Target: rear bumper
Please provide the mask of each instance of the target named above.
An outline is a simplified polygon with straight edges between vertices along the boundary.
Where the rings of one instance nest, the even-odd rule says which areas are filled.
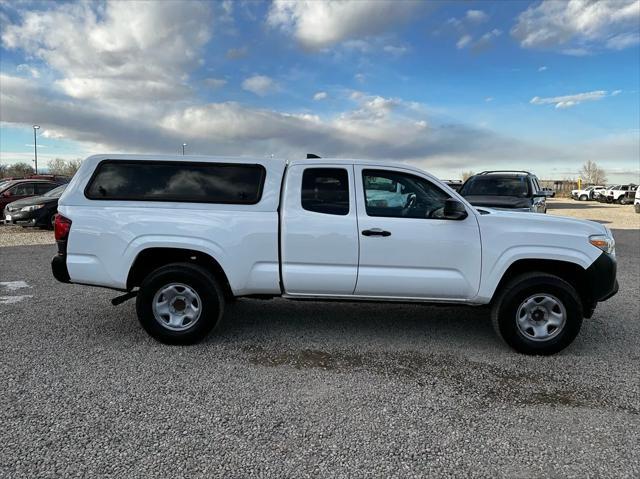
[[[54,256],[51,262],[51,266],[53,275],[57,280],[63,283],[70,283],[70,278],[66,263],[66,255],[59,255]]]
[[[617,262],[615,257],[603,252],[586,271],[587,275],[588,286],[593,302],[602,302],[612,297],[618,292],[619,286],[617,280]]]

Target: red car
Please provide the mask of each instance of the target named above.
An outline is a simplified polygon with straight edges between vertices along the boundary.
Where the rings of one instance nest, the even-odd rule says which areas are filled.
[[[42,195],[56,187],[67,182],[67,181],[58,180],[30,179],[4,180],[0,179],[0,214],[7,204],[17,200],[33,196]],[[5,218],[0,218],[1,221]]]

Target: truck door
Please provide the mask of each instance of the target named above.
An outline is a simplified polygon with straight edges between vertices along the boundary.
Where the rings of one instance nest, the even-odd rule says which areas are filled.
[[[312,163],[308,165],[294,164],[287,170],[281,209],[281,254],[283,287],[287,294],[336,295],[352,295],[356,284],[358,259],[358,234],[356,214],[353,166],[341,163],[322,165]]]
[[[362,296],[377,296],[440,299],[469,299],[476,295],[479,287],[481,262],[481,248],[478,221],[472,212],[464,220],[447,220],[442,217],[444,202],[450,195],[429,179],[410,171],[399,168],[382,168],[354,165],[360,238],[359,270],[355,294]]]

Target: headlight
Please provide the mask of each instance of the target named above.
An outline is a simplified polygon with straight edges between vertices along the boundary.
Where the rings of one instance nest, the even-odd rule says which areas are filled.
[[[41,208],[45,206],[44,204],[38,204],[34,205],[26,207],[20,209],[21,212],[27,212],[36,210]]]
[[[593,235],[589,237],[590,243],[605,252],[615,257],[615,241],[613,238],[606,235]]]

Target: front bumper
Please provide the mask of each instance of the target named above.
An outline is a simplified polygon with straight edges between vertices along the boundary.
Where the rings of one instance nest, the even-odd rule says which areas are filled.
[[[2,219],[5,224],[19,224],[36,225],[41,221],[43,214],[41,210],[45,210],[43,209],[25,212],[17,211],[9,212],[6,208]]]
[[[604,301],[615,295],[618,291],[619,287],[617,279],[617,262],[615,257],[603,252],[599,256],[586,271],[587,277],[587,286],[589,290],[591,298],[594,303]]]

